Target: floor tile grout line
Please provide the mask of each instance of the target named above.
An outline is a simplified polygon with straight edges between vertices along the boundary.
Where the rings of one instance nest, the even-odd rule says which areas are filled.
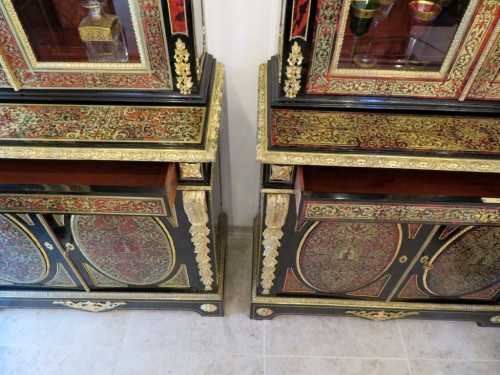
[[[410,357],[409,357],[406,345],[402,331],[398,321],[396,321],[396,325],[398,329],[399,334],[402,345],[405,355],[408,367],[409,373],[411,375],[413,375],[413,370],[411,364]]]
[[[129,317],[125,334],[122,341],[119,351],[118,360],[115,368],[114,375],[118,375],[118,371],[122,358],[126,341],[129,334],[130,325],[131,325],[132,316],[134,313],[132,310],[129,315]]]
[[[313,359],[317,358],[332,359],[344,359],[367,360],[376,360],[397,361],[405,361],[406,358],[399,357],[401,358],[385,357],[366,357],[344,356],[323,356],[319,355],[317,356],[300,355],[296,355],[290,354],[292,355],[266,355],[267,357],[274,358],[309,358]],[[497,362],[496,360],[492,362]]]

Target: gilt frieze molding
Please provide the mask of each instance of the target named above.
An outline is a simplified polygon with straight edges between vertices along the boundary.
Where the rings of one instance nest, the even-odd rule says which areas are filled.
[[[210,242],[209,238],[210,230],[207,226],[209,220],[206,196],[205,191],[183,191],[183,203],[185,211],[191,224],[190,232],[191,236],[191,241],[195,247],[196,260],[198,264],[200,278],[205,287],[205,291],[211,291],[214,280],[210,256],[210,250],[208,246]]]
[[[280,241],[284,233],[281,229],[285,223],[289,207],[290,195],[288,194],[267,194],[267,201],[265,223],[266,228],[263,233],[264,240],[262,242],[264,248],[263,257],[264,255],[261,279],[261,285],[263,289],[262,294],[269,294],[270,290],[274,283],[276,266],[277,262],[278,250],[281,244]]]

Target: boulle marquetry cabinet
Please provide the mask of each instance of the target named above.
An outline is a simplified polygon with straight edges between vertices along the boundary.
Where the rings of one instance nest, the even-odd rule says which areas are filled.
[[[152,309],[159,308],[192,310],[206,316],[222,316],[223,279],[226,227],[225,216],[221,209],[218,138],[223,102],[224,67],[206,52],[203,0],[0,0],[0,263],[0,307],[74,308],[93,312],[132,308]]]
[[[270,319],[282,314],[307,314],[353,316],[379,321],[402,318],[472,320],[483,326],[500,326],[500,262],[500,22],[500,2],[493,0],[284,0],[278,55],[260,67],[257,158],[262,164],[260,211],[254,223],[254,267],[251,318]]]

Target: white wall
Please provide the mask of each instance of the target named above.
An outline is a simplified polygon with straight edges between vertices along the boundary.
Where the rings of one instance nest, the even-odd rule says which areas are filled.
[[[226,65],[226,94],[228,110],[228,123],[221,133],[221,157],[224,209],[228,215],[230,226],[251,226],[253,218],[258,212],[259,165],[256,161],[256,134],[258,70],[260,64],[266,62],[277,50],[280,9],[280,0],[205,0],[205,4],[208,51],[219,61]]]

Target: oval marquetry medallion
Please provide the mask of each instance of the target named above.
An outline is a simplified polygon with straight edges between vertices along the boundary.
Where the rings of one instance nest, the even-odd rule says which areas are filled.
[[[165,279],[171,272],[176,259],[171,237],[162,222],[158,219],[146,217],[124,216],[83,216],[77,215],[72,218],[71,226],[75,241],[81,251],[96,268],[113,279],[126,284],[139,285],[155,284]]]
[[[297,265],[302,277],[309,285],[318,290],[333,293],[344,293],[358,289],[379,277],[390,265],[398,254],[402,239],[402,233],[399,225],[386,223],[319,222],[312,226],[306,234],[303,239],[297,255]]]
[[[426,289],[439,296],[459,296],[469,294],[486,288],[499,281],[500,269],[500,227],[479,227],[468,231],[462,236],[458,235],[437,252],[431,261],[432,268],[426,272],[424,276]]]
[[[35,239],[30,236],[26,228],[15,219],[0,215],[0,279],[13,283],[26,284],[31,284],[39,282],[47,277],[49,271],[49,267],[46,255],[42,247]]]

